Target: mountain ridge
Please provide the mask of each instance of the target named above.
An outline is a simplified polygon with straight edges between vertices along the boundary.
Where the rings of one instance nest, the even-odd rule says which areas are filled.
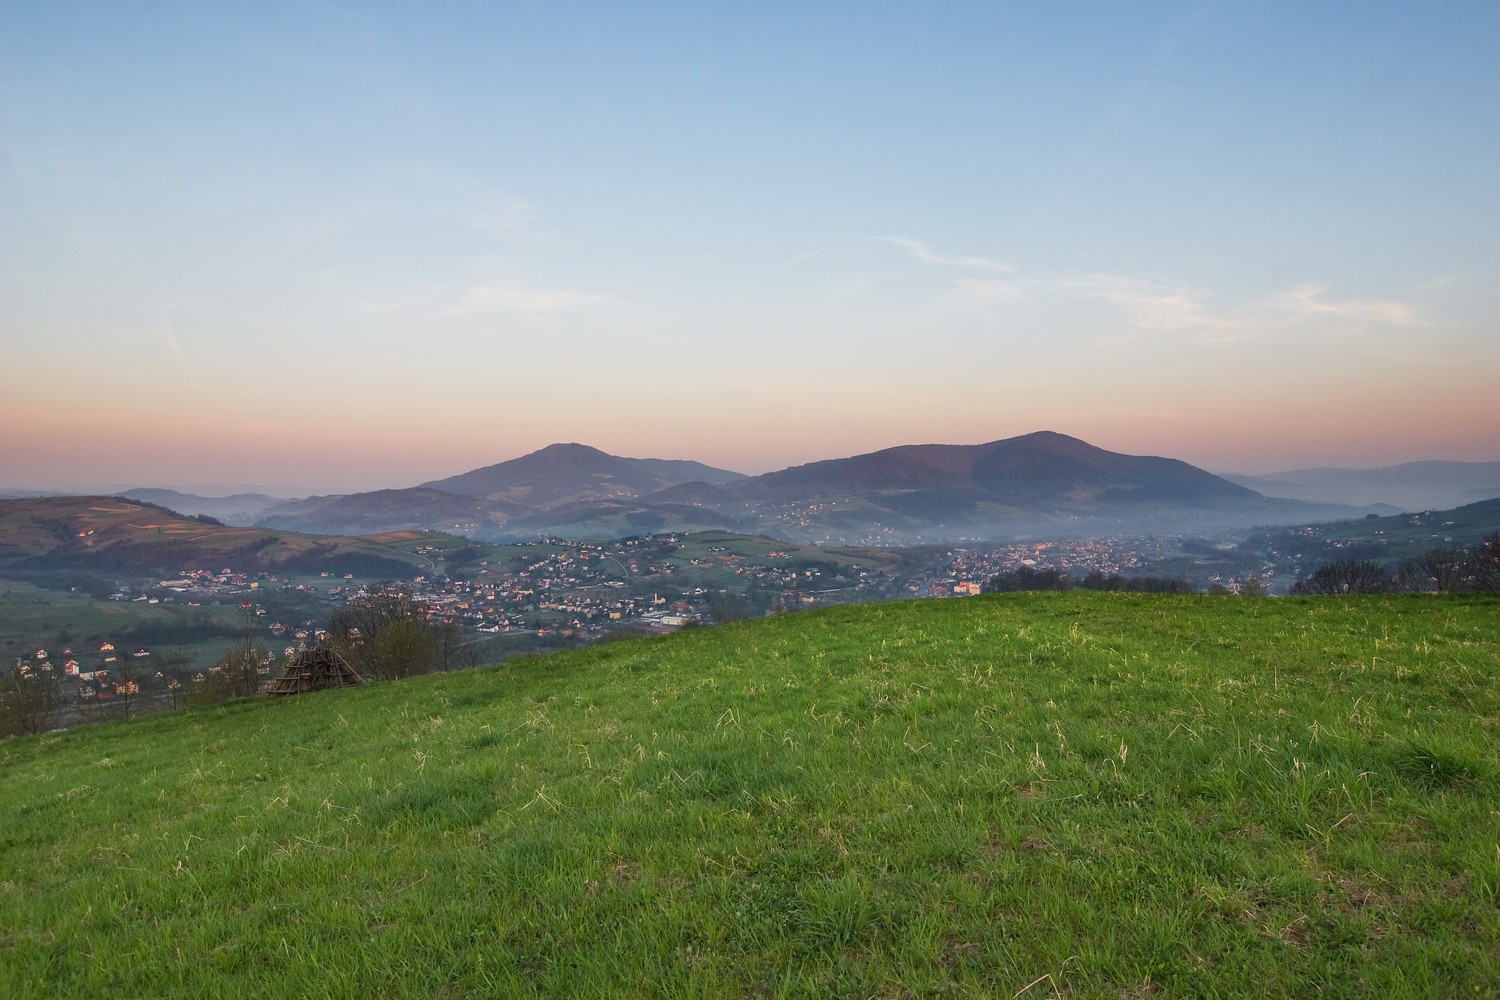
[[[415,529],[440,530],[491,542],[551,536],[601,538],[712,527],[775,534],[789,541],[884,544],[1088,531],[1208,529],[1362,516],[1368,509],[1268,497],[1178,459],[1111,452],[1065,434],[1044,430],[974,445],[910,444],[748,476],[690,461],[626,458],[575,442],[553,444],[526,455],[413,487],[282,501],[264,509],[248,523],[277,529],[343,534]]]
[[[716,485],[744,478],[742,474],[691,461],[647,458],[639,459],[611,455],[591,446],[574,442],[553,444],[527,455],[446,478],[423,483],[419,486],[464,496],[518,501],[534,507],[602,497],[641,496],[689,481],[701,481]]]
[[[1152,456],[1129,456],[1100,449],[1081,440],[1050,430],[974,445],[904,445],[843,459],[826,460],[754,477],[730,487],[731,492],[758,499],[789,499],[797,493],[804,497],[876,490],[914,489],[963,494],[1021,508],[1056,505],[1060,501],[1069,506],[1095,501],[1122,502],[1131,499],[1172,503],[1192,500],[1253,501],[1258,494],[1179,460]]]
[[[302,530],[424,528],[461,531],[485,540],[511,540],[549,535],[599,538],[710,527],[771,533],[795,541],[890,544],[1025,533],[1231,525],[1274,523],[1355,515],[1353,507],[1316,508],[1290,500],[1273,500],[1178,459],[1113,453],[1065,434],[1046,430],[974,445],[936,444],[905,445],[748,476],[687,461],[623,458],[577,442],[554,444],[524,456],[404,490],[280,504],[262,523]],[[403,499],[426,516],[391,510]]]
[[[1500,496],[1500,462],[1462,462],[1442,460],[1425,460],[1371,469],[1324,467],[1290,470],[1255,476],[1221,472],[1221,477],[1269,496],[1312,502],[1325,502],[1332,499],[1367,505],[1388,504],[1408,510],[1441,509]]]

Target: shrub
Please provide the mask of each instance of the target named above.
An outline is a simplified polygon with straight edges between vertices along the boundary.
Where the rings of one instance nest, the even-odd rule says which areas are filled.
[[[45,732],[57,725],[60,720],[64,706],[65,692],[61,679],[50,666],[19,666],[0,679],[0,736]]]
[[[1309,576],[1298,580],[1291,588],[1290,593],[1297,596],[1320,595],[1368,594],[1384,593],[1392,590],[1392,580],[1381,566],[1369,560],[1345,559],[1330,563],[1318,569]]]

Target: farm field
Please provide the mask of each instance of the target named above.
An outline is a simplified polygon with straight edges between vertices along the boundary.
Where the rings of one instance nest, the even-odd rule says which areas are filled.
[[[433,544],[452,544],[452,537],[428,532],[392,532],[383,537],[392,539],[392,545],[357,537],[319,536],[255,528],[228,527],[182,516],[160,507],[114,497],[46,497],[0,501],[0,559],[23,558],[32,569],[94,566],[101,571],[150,567],[169,573],[184,565],[207,568],[231,565],[238,569],[305,570],[360,568],[371,573],[432,570],[436,563],[411,549],[429,537]]]
[[[269,702],[256,700],[0,743],[0,996],[741,997],[1490,996],[1500,977],[1500,684],[1500,601],[1491,596],[1267,599],[1073,592],[850,606],[618,642],[466,672]]]
[[[229,637],[242,617],[237,601],[207,604],[196,608],[184,602],[169,604],[148,604],[131,600],[101,600],[88,594],[38,586],[34,582],[0,578],[0,649],[14,654],[40,643],[57,653],[68,647],[93,651],[103,639],[124,641],[143,632],[181,633],[220,632]]]

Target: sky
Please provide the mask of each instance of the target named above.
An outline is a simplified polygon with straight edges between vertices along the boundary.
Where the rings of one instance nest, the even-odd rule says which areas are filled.
[[[0,487],[262,488],[285,496],[411,486],[572,440],[631,457],[692,459],[747,474],[917,442],[971,444],[1053,429],[1119,453],[1163,455],[1230,472],[1500,458],[1500,7],[1482,2],[837,3],[46,3],[6,0],[0,21]]]

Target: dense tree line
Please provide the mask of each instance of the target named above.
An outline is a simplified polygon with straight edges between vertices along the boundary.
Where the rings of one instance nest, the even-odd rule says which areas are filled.
[[[401,560],[372,553],[343,550],[330,543],[317,543],[304,554],[288,556],[267,564],[265,568],[274,572],[319,572],[324,571],[355,574],[363,577],[388,576],[394,577],[409,576],[412,572],[412,567]]]
[[[1474,546],[1440,547],[1402,561],[1392,569],[1370,559],[1348,557],[1326,563],[1292,585],[1290,593],[1298,596],[1319,595],[1393,593],[1500,593],[1500,532],[1493,532]]]
[[[1195,593],[1194,589],[1187,583],[1180,580],[1146,576],[1128,577],[1094,571],[1079,579],[1058,569],[1021,566],[1016,569],[994,576],[984,587],[984,593],[1001,593],[1025,591],[1066,591],[1075,589],[1151,593]]]
[[[448,574],[452,575],[459,569],[479,561],[485,556],[485,549],[478,544],[470,542],[462,547],[448,550],[443,554],[445,567]]]
[[[409,576],[412,566],[397,558],[346,548],[332,542],[318,542],[301,553],[267,552],[282,543],[281,536],[269,535],[234,544],[207,549],[192,540],[168,540],[156,537],[120,539],[102,548],[88,547],[74,537],[49,552],[20,555],[7,560],[7,568],[33,574],[68,572],[79,574],[120,573],[174,573],[183,567],[227,565],[244,572],[322,572],[354,573],[363,576]],[[91,587],[90,592],[104,598],[109,595]]]

